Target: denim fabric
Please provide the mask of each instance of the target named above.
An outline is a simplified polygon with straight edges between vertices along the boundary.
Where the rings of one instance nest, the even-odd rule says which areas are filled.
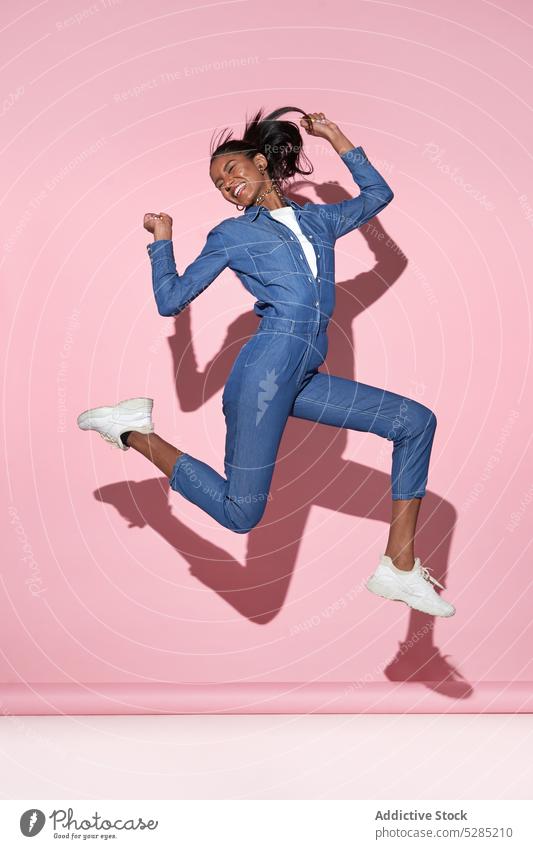
[[[248,291],[255,296],[254,312],[261,317],[257,331],[240,349],[221,396],[226,425],[224,477],[200,460],[187,453],[180,454],[169,479],[170,486],[230,530],[245,534],[260,521],[266,506],[276,458],[288,416],[376,434],[393,442],[391,481],[392,499],[422,497],[426,490],[430,455],[436,426],[436,415],[426,406],[392,392],[317,371],[326,358],[328,344],[327,327],[335,305],[334,242],[375,216],[393,197],[393,192],[359,146],[341,155],[361,191],[359,196],[333,204],[297,203],[285,197],[295,211],[301,229],[316,247],[318,275],[315,279],[298,239],[289,227],[272,217],[264,206],[250,206],[238,217],[225,219],[209,231],[202,253],[179,275],[176,270],[171,240],[159,240],[147,246],[152,266],[153,291],[160,315],[177,315],[227,267],[232,269]]]
[[[393,199],[393,192],[378,171],[370,164],[362,147],[355,147],[341,156],[361,190],[359,196],[334,204],[317,204],[310,202],[301,205],[289,198],[283,197],[293,208],[301,229],[314,246],[317,254],[318,276],[315,280],[298,238],[286,225],[270,216],[267,208],[261,205],[248,207],[240,216],[226,218],[209,231],[202,251],[181,275],[177,275],[172,240],[159,240],[146,245],[152,264],[153,290],[159,313],[164,316],[175,316],[209,286],[226,267],[231,268],[247,290],[257,299],[253,309],[258,316],[277,316],[316,321],[322,316],[332,317],[335,302],[334,279],[334,246],[336,239],[358,228],[381,211]]]

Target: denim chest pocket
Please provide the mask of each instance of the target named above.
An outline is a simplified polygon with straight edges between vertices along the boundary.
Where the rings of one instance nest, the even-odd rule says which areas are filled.
[[[263,282],[271,281],[278,276],[282,276],[290,272],[294,271],[294,261],[287,242],[283,239],[279,239],[256,244],[245,247],[246,252],[251,260],[254,270],[260,277]]]

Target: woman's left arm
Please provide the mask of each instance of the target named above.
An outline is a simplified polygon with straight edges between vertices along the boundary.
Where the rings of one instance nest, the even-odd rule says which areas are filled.
[[[350,171],[355,182],[361,190],[357,197],[331,204],[318,204],[320,212],[328,222],[333,238],[337,239],[357,228],[375,216],[390,203],[394,196],[392,189],[378,171],[369,161],[362,147],[354,145],[342,132],[337,125],[325,118],[324,113],[310,113],[311,120],[301,119],[310,126],[309,134],[325,138],[330,142]]]

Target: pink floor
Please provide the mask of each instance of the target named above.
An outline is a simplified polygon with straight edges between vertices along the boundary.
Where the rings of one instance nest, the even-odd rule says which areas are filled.
[[[192,799],[285,799],[530,799],[533,787],[533,717],[525,715],[445,716],[278,716],[172,717],[6,717],[0,721],[0,796],[7,799],[111,798]]]

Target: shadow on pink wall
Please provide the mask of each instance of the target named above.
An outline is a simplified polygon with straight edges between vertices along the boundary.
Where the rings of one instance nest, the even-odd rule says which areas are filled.
[[[151,478],[141,482],[126,481],[96,489],[95,498],[113,505],[132,527],[152,526],[189,564],[191,574],[230,604],[238,613],[256,624],[267,624],[278,614],[286,597],[311,506],[316,505],[357,517],[390,523],[390,475],[342,457],[348,438],[347,430],[316,426],[302,419],[290,418],[284,433],[272,481],[271,494],[262,522],[247,535],[246,569],[227,552],[197,534],[172,514],[169,502],[170,487],[167,478]],[[336,307],[329,329],[329,352],[322,370],[355,380],[354,345],[352,335],[352,321],[381,297],[397,281],[407,265],[407,258],[387,235],[376,216],[359,230],[376,259],[372,269],[336,285]],[[198,369],[192,342],[190,309],[175,317],[175,335],[169,338],[174,368],[176,394],[182,411],[196,410],[224,386],[238,349],[257,328],[258,318],[252,311],[239,316],[229,327],[221,348],[201,373]],[[421,682],[432,690],[455,700],[471,697],[474,688],[434,645],[434,618],[411,609],[405,638],[384,671],[390,682]],[[454,506],[428,489],[420,510],[416,549],[422,558],[431,556],[432,573],[446,586],[449,553],[457,515]],[[330,183],[314,187],[322,202],[335,203],[350,196],[338,185]],[[302,204],[308,199],[291,191],[291,197]],[[272,556],[272,526],[276,535],[276,553]],[[309,493],[317,493],[310,504]]]

